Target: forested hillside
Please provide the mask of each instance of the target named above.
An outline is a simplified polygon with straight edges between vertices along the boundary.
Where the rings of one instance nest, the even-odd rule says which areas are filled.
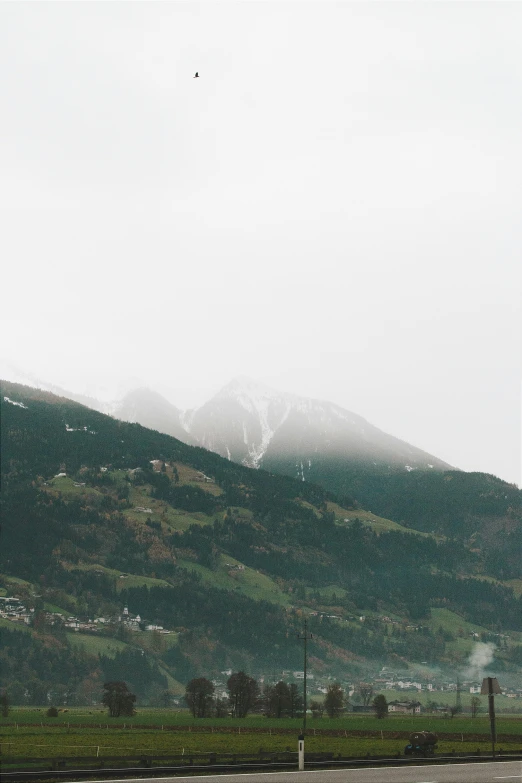
[[[349,464],[333,455],[315,459],[309,472],[312,480],[327,490],[376,514],[393,520],[405,526],[432,533],[458,539],[471,548],[480,549],[487,561],[487,568],[503,579],[520,577],[522,552],[522,490],[492,475],[452,470],[443,471],[401,470],[360,463]],[[274,472],[290,475],[295,474],[295,466],[292,461],[279,458],[267,461],[267,467]]]
[[[49,393],[2,382],[2,541],[0,568],[5,596],[15,596],[27,609],[25,623],[21,612],[0,620],[3,636],[2,684],[23,695],[37,702],[48,687],[67,688],[79,702],[104,679],[118,679],[123,671],[132,672],[132,685],[142,698],[154,699],[193,676],[209,676],[234,667],[258,674],[302,667],[302,644],[297,637],[306,614],[314,633],[310,665],[320,675],[359,676],[378,663],[452,666],[465,659],[472,643],[467,632],[450,632],[436,621],[442,608],[486,638],[498,640],[498,666],[510,672],[520,664],[522,604],[509,583],[516,575],[513,565],[473,544],[474,527],[439,525],[433,535],[418,495],[411,495],[419,516],[402,514],[404,525],[367,513],[355,500],[361,485],[344,501],[314,484],[244,467],[139,425],[124,423]],[[461,503],[470,520],[483,520],[482,484]],[[492,497],[489,509],[490,518],[506,509]],[[513,542],[519,535],[514,506]],[[401,494],[397,507],[408,509],[407,499]],[[459,480],[452,472],[444,487]]]

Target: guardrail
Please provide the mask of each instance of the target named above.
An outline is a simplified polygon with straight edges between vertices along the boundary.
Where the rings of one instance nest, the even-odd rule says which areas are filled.
[[[295,770],[297,766],[297,752],[286,751],[278,753],[263,752],[259,754],[193,754],[189,756],[150,756],[106,757],[102,760],[98,757],[77,757],[37,759],[3,758],[2,763],[2,781],[40,781],[70,777],[85,779],[92,777],[124,777],[166,775],[203,773],[228,774],[245,770],[254,771]],[[398,754],[394,757],[370,756],[362,758],[344,757],[330,753],[305,753],[305,768],[312,769],[363,767],[370,766],[405,766],[423,764],[485,762],[493,760],[522,760],[522,750],[505,752],[501,749],[493,756],[489,753],[454,753],[442,756],[422,757],[405,757]],[[81,767],[67,766],[80,763]],[[24,763],[32,766],[20,768]],[[35,769],[36,764],[41,768]]]

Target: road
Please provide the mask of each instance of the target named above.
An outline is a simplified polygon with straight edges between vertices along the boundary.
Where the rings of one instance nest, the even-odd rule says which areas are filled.
[[[250,773],[230,775],[204,775],[146,778],[138,778],[139,783],[160,783],[160,781],[175,781],[175,783],[248,783],[522,783],[522,762],[518,761],[509,762],[487,762],[477,763],[411,766],[398,768],[391,767],[293,772],[259,773]],[[131,778],[124,781],[97,781],[97,783],[131,783]]]

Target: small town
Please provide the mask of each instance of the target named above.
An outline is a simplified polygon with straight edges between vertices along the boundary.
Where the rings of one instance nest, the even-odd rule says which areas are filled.
[[[369,700],[375,693],[398,692],[404,693],[404,698],[389,700],[387,712],[417,715],[427,711],[445,714],[450,712],[456,697],[464,693],[480,694],[481,682],[471,680],[449,680],[439,676],[428,679],[420,677],[413,679],[404,672],[395,671],[385,666],[372,676],[368,676],[365,683],[369,696],[365,703],[357,703],[358,695],[360,701],[360,684],[352,680],[339,678],[347,701],[346,711],[361,712],[372,712],[373,708]],[[107,617],[102,616],[86,619],[65,615],[59,612],[43,611],[40,617],[48,626],[59,626],[69,632],[115,637],[121,628],[133,634],[152,632],[161,635],[179,635],[177,631],[146,621],[138,614],[131,613],[125,605],[119,614]],[[0,597],[0,617],[17,624],[34,626],[38,616],[34,609],[27,609],[19,597]],[[256,678],[261,687],[273,685],[280,681],[297,684],[304,679],[304,671],[282,670],[275,673],[262,673]],[[312,671],[307,671],[308,692],[319,699],[328,693],[328,687],[335,678],[328,676],[318,676]],[[226,679],[212,679],[217,698],[227,698]],[[511,699],[522,699],[522,688],[513,688],[504,691],[504,695]],[[429,699],[422,703],[414,696],[422,693],[429,694]],[[232,669],[220,672],[225,678],[232,675]],[[383,622],[395,622],[388,617],[382,616]],[[180,705],[180,700],[175,698],[172,703]],[[311,612],[311,616],[322,613]],[[438,700],[446,703],[438,705]],[[232,568],[237,566],[226,564]]]

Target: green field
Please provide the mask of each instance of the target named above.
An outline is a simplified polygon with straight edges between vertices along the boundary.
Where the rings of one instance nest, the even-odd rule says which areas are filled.
[[[131,491],[130,500],[134,506],[124,511],[125,516],[137,524],[145,524],[149,517],[155,522],[161,521],[162,525],[172,531],[185,531],[193,524],[202,525],[212,524],[213,518],[199,512],[188,512],[174,508],[164,501],[152,498],[148,489],[144,487],[133,487]],[[150,509],[150,512],[138,511],[138,507]]]
[[[66,634],[67,640],[71,646],[80,648],[93,655],[105,655],[112,658],[118,653],[130,645],[117,639],[113,638],[97,636],[93,634],[84,634],[71,632]]]
[[[441,627],[446,631],[450,632],[457,636],[462,632],[466,637],[470,639],[470,643],[473,644],[473,640],[469,635],[472,633],[480,633],[488,630],[483,627],[467,621],[456,613],[444,608],[431,608],[431,619],[430,626],[434,629]]]
[[[66,496],[83,496],[88,495],[92,497],[96,496],[103,497],[103,493],[91,486],[74,486],[79,483],[71,478],[65,476],[63,477],[57,477],[50,479],[47,483],[47,487],[42,488],[51,489],[59,492]]]
[[[93,563],[80,563],[69,567],[70,571],[78,570],[83,571],[98,571],[102,572],[108,576],[114,578],[116,589],[118,592],[131,587],[139,587],[143,586],[150,587],[167,587],[170,585],[165,580],[161,579],[128,573],[124,573],[115,569],[108,568],[99,564]]]
[[[112,637],[99,636],[94,634],[70,632],[66,633],[67,640],[71,646],[80,648],[93,655],[105,655],[112,658],[119,652],[128,647],[133,647],[152,651],[156,651],[159,645],[163,651],[177,645],[179,634],[175,633],[157,635],[152,630],[134,634],[136,638],[129,642],[125,642]]]
[[[216,753],[246,753],[296,751],[297,737],[301,729],[301,721],[279,721],[256,717],[240,720],[215,720],[195,721],[186,713],[174,713],[170,710],[149,710],[141,712],[133,718],[109,719],[106,713],[99,710],[69,710],[56,719],[46,719],[44,710],[26,710],[16,709],[11,716],[41,726],[3,725],[0,729],[0,752],[4,758],[32,758],[128,756],[142,754],[184,755]],[[370,717],[359,716],[348,719],[311,721],[306,733],[306,752],[325,752],[355,757],[370,755],[395,755],[403,752],[408,737],[389,736],[394,732],[425,728],[439,733],[451,729],[454,738],[439,740],[437,753],[490,751],[489,726],[487,721],[454,719],[448,727],[439,719],[430,719],[429,725],[414,718],[399,716],[382,721]],[[520,735],[521,722],[507,718],[500,722],[499,735],[508,733]],[[522,742],[505,742],[500,739],[498,746],[506,750],[522,750]],[[351,736],[350,731],[377,731],[377,736]],[[341,728],[341,736],[327,736],[324,729]],[[84,728],[77,725],[79,719],[90,723],[93,728]],[[277,733],[277,728],[287,729],[286,733]],[[178,725],[178,730],[169,730],[169,726]],[[476,736],[467,736],[466,728]],[[142,728],[149,722],[151,729]]]
[[[216,569],[211,569],[189,560],[178,560],[178,565],[201,576],[205,583],[217,589],[238,590],[246,596],[255,600],[263,600],[285,606],[290,605],[290,596],[283,592],[272,578],[246,566],[241,568],[242,563],[229,555],[220,555]]]
[[[250,753],[257,754],[261,748],[265,752],[297,751],[297,735],[261,735],[253,733],[231,734],[210,733],[200,734],[185,732],[127,730],[86,731],[54,732],[11,735],[7,737],[3,736],[0,744],[2,756],[12,758],[38,758],[111,756],[169,754],[186,756],[213,753],[231,754]],[[353,738],[326,737],[316,736],[311,733],[306,735],[306,752],[328,752],[344,756],[361,757],[368,755],[395,755],[403,752],[407,739]],[[483,752],[490,752],[490,743],[460,741],[440,741],[436,752],[442,755],[454,752],[475,752],[478,748]],[[504,743],[504,750],[517,749],[517,745]]]
[[[328,585],[328,586],[316,588],[306,588],[307,597],[318,594],[321,599],[326,599],[329,603],[334,597],[337,599],[342,599],[348,596],[348,591],[345,589],[337,585]]]
[[[62,615],[67,616],[71,613],[65,609],[55,604],[44,601],[44,607],[45,611],[62,614]]]
[[[10,620],[6,618],[0,617],[0,626],[9,630],[13,630],[13,629],[21,631],[31,633],[31,628],[24,623],[15,623]]]
[[[395,531],[417,535],[423,537],[436,537],[431,534],[406,527],[398,523],[388,519],[380,517],[368,511],[362,510],[348,510],[344,509],[334,502],[328,502],[327,507],[328,511],[334,511],[336,523],[342,525],[350,524],[357,519],[364,525],[378,533],[390,531]]]
[[[513,579],[505,582],[505,585],[512,588],[515,594],[519,598],[522,594],[522,579]]]
[[[31,588],[33,587],[32,583],[26,580],[12,576],[3,574],[0,574],[2,580],[7,586],[8,594],[11,588],[18,588],[22,587]]]
[[[455,702],[456,695],[455,691],[438,692],[393,690],[388,690],[381,691],[389,702],[396,700],[403,701],[412,699],[420,702],[424,707],[431,701],[452,706]],[[495,695],[495,707],[498,714],[505,712],[514,714],[518,711],[522,711],[522,699],[512,699],[502,695]],[[488,707],[487,696],[478,696],[480,703],[477,718],[483,718],[487,715]],[[473,695],[468,691],[461,691],[461,702],[464,709],[469,708]],[[432,715],[424,711],[416,720],[432,720]],[[459,718],[459,720],[471,720],[470,715]],[[438,720],[443,718],[434,714],[433,718]],[[457,718],[451,719],[447,719],[454,722]],[[393,715],[394,720],[399,716]]]
[[[300,733],[301,719],[269,719],[261,715],[252,715],[244,719],[230,718],[218,719],[214,718],[194,719],[187,709],[137,708],[136,716],[117,719],[108,718],[106,709],[97,706],[89,708],[73,708],[60,712],[58,718],[47,718],[45,709],[17,707],[12,709],[8,718],[0,718],[1,730],[14,730],[9,724],[41,723],[46,728],[79,724],[126,725],[147,726],[176,726],[202,728],[229,729],[254,730],[286,729]],[[366,715],[350,713],[338,719],[321,718],[317,719],[307,718],[307,726],[309,730],[374,731],[384,732],[430,730],[447,733],[482,734],[489,737],[489,720],[487,714],[480,714],[474,720],[468,715],[456,716],[452,719],[438,714],[424,714],[417,716],[398,714],[390,715],[382,721],[371,714]],[[499,713],[497,717],[497,733],[522,736],[522,717]]]
[[[455,636],[454,640],[447,643],[447,649],[461,655],[468,655],[471,651],[477,639],[472,636],[473,633],[480,634],[490,632],[485,627],[469,622],[459,615],[445,608],[431,608],[431,617],[428,624],[434,633],[441,627],[446,631],[450,632]],[[510,631],[510,639],[511,643],[518,643],[522,642],[522,633],[514,631]]]

